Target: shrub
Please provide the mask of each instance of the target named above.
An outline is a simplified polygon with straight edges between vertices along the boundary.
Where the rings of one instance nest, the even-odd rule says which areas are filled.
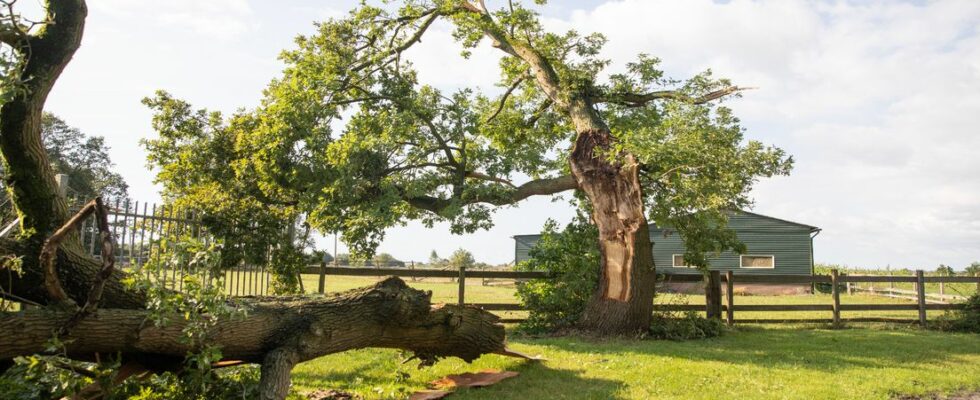
[[[529,312],[528,319],[520,325],[520,330],[529,333],[538,333],[551,332],[571,327],[578,321],[595,289],[598,280],[600,259],[598,244],[598,232],[596,228],[581,212],[564,230],[558,231],[557,222],[550,220],[546,223],[542,236],[530,253],[530,259],[517,264],[517,271],[548,271],[555,279],[541,279],[531,280],[518,284],[517,294]]]
[[[980,292],[969,297],[964,304],[964,309],[953,311],[942,316],[932,325],[939,330],[961,332],[980,333]]]
[[[649,334],[651,339],[670,340],[685,340],[702,339],[720,336],[724,331],[724,325],[720,319],[710,319],[702,317],[692,310],[679,315],[668,313],[655,313],[653,317]]]

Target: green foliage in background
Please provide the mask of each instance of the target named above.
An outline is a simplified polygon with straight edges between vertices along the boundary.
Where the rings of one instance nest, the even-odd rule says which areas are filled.
[[[568,179],[568,151],[576,135],[568,109],[550,97],[525,59],[501,51],[497,95],[470,88],[444,91],[422,82],[404,52],[424,38],[427,29],[440,20],[448,23],[464,57],[483,42],[487,31],[501,32],[514,42],[529,46],[553,69],[561,93],[588,99],[617,139],[607,157],[623,159],[629,153],[640,165],[640,176],[649,219],[661,226],[672,226],[689,245],[685,258],[695,265],[707,265],[705,254],[742,247],[727,225],[727,210],[752,206],[748,195],[757,179],[789,173],[793,160],[781,150],[747,139],[732,111],[713,102],[676,101],[680,98],[698,98],[732,85],[707,71],[684,81],[666,77],[657,58],[639,54],[620,74],[606,70],[614,62],[601,56],[607,38],[598,33],[548,32],[534,8],[517,0],[483,14],[466,11],[460,2],[445,0],[405,0],[376,6],[364,2],[345,16],[318,23],[313,34],[297,37],[295,47],[282,53],[283,73],[269,84],[260,105],[228,116],[195,108],[163,91],[144,101],[152,109],[158,137],[145,141],[151,166],[160,170],[157,180],[174,201],[195,204],[228,221],[216,222],[217,231],[230,235],[251,223],[260,241],[281,242],[282,223],[301,217],[307,225],[318,232],[337,232],[357,256],[368,260],[384,237],[385,230],[415,220],[429,226],[446,222],[454,234],[467,233],[493,226],[493,211],[533,195],[551,195],[569,189]],[[677,96],[639,103],[629,99],[631,95],[670,91]]]
[[[101,195],[108,205],[119,199],[125,199],[128,194],[128,185],[120,174],[113,170],[114,166],[108,152],[109,148],[103,137],[87,135],[77,128],[71,126],[54,114],[44,112],[41,122],[41,135],[45,151],[56,174],[65,174],[68,178],[68,197],[87,202]],[[7,191],[3,190],[0,202],[0,219],[7,222],[13,214],[13,207],[8,198]],[[0,179],[0,189],[5,189],[4,181]],[[0,164],[0,176],[4,175],[4,168]]]
[[[960,310],[956,310],[948,312],[932,324],[936,329],[947,331],[975,333],[980,334],[980,293],[976,293],[967,298],[964,304],[964,308]]]
[[[530,333],[538,333],[551,332],[571,327],[577,322],[594,291],[598,281],[600,258],[597,240],[598,236],[597,229],[582,212],[562,230],[553,219],[546,222],[541,238],[529,253],[530,258],[519,263],[515,269],[522,271],[545,271],[552,275],[554,279],[536,279],[518,283],[517,294],[523,304],[529,311],[527,320],[520,325],[521,329]]]
[[[141,142],[148,152],[148,164],[159,169],[155,182],[163,186],[162,195],[167,202],[178,208],[195,210],[203,216],[201,221],[210,234],[223,242],[220,259],[224,268],[245,264],[269,266],[274,276],[273,289],[281,294],[298,291],[297,272],[307,263],[303,251],[309,244],[309,226],[297,227],[298,211],[293,204],[264,195],[255,182],[253,171],[237,171],[234,167],[240,150],[236,148],[234,130],[224,125],[220,113],[192,109],[188,103],[178,100],[163,92],[158,92],[156,97],[144,99],[144,103],[154,111],[153,126],[159,136],[154,139],[145,139]],[[242,116],[233,120],[246,125],[250,119]]]

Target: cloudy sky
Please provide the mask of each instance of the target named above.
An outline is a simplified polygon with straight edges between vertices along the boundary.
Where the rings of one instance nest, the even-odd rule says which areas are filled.
[[[729,104],[743,120],[748,137],[785,148],[797,161],[793,175],[762,182],[753,193],[756,212],[823,227],[816,241],[816,261],[869,267],[906,266],[933,268],[941,262],[960,269],[980,256],[980,1],[850,2],[663,0],[554,0],[541,10],[549,29],[604,32],[610,41],[603,54],[614,61],[614,70],[644,52],[661,58],[668,75],[681,79],[708,68],[740,85],[759,87]],[[231,0],[92,0],[83,45],[56,86],[45,107],[87,133],[106,136],[118,169],[131,185],[133,198],[152,201],[159,198],[138,139],[151,136],[150,113],[138,101],[162,88],[201,107],[229,112],[258,104],[262,89],[282,68],[275,56],[298,34],[311,33],[313,21],[339,16],[358,2],[353,0],[265,1]],[[500,263],[513,259],[511,235],[538,231],[547,217],[565,221],[572,213],[563,202],[536,199],[499,212],[494,230],[453,237],[443,225],[431,230],[413,224],[390,231],[381,249],[405,260],[424,260],[433,248],[444,256],[460,246],[472,250],[480,261]],[[496,53],[486,45],[471,60],[462,61],[445,25],[437,25],[411,54],[424,81],[442,88],[475,87],[489,89],[496,77]],[[492,6],[503,0],[486,0]]]

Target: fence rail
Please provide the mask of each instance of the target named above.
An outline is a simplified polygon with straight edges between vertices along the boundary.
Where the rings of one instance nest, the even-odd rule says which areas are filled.
[[[735,312],[831,312],[831,318],[770,319],[740,318],[737,322],[748,323],[787,323],[818,322],[838,324],[842,322],[894,322],[926,324],[927,311],[963,309],[964,304],[930,304],[926,302],[925,283],[975,283],[980,293],[980,277],[925,277],[923,270],[916,271],[916,276],[873,276],[843,275],[834,269],[830,275],[740,275],[729,270],[724,275],[717,271],[711,271],[707,274],[671,274],[662,276],[662,282],[679,283],[701,282],[705,284],[705,304],[655,304],[656,311],[673,312],[704,311],[709,318],[724,318],[730,326],[736,322]],[[319,293],[325,293],[326,276],[393,276],[427,278],[457,278],[459,287],[458,302],[465,305],[465,278],[492,278],[521,280],[532,279],[554,279],[546,272],[469,270],[462,268],[455,270],[331,267],[322,264],[318,266],[309,266],[302,271],[306,274],[316,274],[320,276]],[[745,284],[768,283],[794,283],[807,284],[830,283],[832,303],[828,304],[734,304],[734,287],[736,283]],[[915,282],[915,304],[840,304],[841,290],[847,290],[848,284],[858,282]],[[841,311],[918,311],[918,320],[874,317],[841,318]],[[469,303],[489,311],[520,311],[527,310],[521,304],[507,303]],[[521,318],[504,318],[501,322],[520,322]]]

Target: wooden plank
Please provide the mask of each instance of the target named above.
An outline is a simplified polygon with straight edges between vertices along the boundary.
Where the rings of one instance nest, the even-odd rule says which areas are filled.
[[[325,293],[325,281],[326,275],[325,271],[326,267],[326,262],[321,262],[319,270],[318,293],[323,294]]]
[[[915,282],[916,278],[913,276],[857,276],[847,275],[839,278],[839,281],[844,282],[911,282]]]
[[[729,326],[732,326],[734,323],[734,308],[733,310],[734,302],[734,276],[733,271],[728,270],[730,271],[726,271],[725,279],[726,283],[726,321]]]
[[[522,311],[526,310],[522,304],[514,303],[478,303],[470,305],[479,307],[485,310],[492,311]]]
[[[687,304],[654,304],[654,311],[667,312],[675,312],[698,311],[705,311],[705,305]]]
[[[764,324],[775,323],[833,323],[833,319],[807,319],[739,319],[740,323]],[[841,319],[842,322],[854,323],[867,322],[896,323],[906,323],[910,324],[918,321],[910,319],[886,318],[862,317],[860,318],[849,318]]]
[[[719,271],[709,271],[707,278],[707,283],[705,292],[706,298],[706,312],[707,318],[721,319],[721,294],[720,275]]]
[[[823,275],[747,275],[737,275],[737,280],[741,283],[813,283],[830,282],[830,277]]]
[[[460,265],[458,273],[458,305],[465,305],[465,288],[466,268]]]
[[[965,308],[965,304],[959,303],[955,303],[951,304],[926,304],[925,307],[926,310],[959,310]]]
[[[925,293],[924,272],[921,270],[916,270],[917,288],[917,297],[918,309],[919,323],[921,327],[925,327],[927,323]]]
[[[705,281],[702,274],[665,274],[661,276],[663,282],[678,283],[696,283]]]
[[[755,304],[749,305],[733,305],[733,311],[757,312],[764,311],[832,311],[833,309],[832,305],[828,304]]]
[[[980,277],[958,276],[927,276],[929,277],[924,277],[924,281],[928,283],[944,282],[947,283],[980,283]]]
[[[420,269],[394,268],[369,268],[347,267],[326,267],[325,272],[328,275],[351,276],[383,276],[426,277],[458,278],[458,271],[452,270]],[[538,271],[482,271],[476,270],[466,272],[466,276],[472,278],[530,279],[550,279],[549,273]],[[302,273],[307,274],[319,274],[319,266],[309,266],[302,269]]]
[[[840,325],[840,301],[839,278],[839,273],[837,269],[831,269],[831,289],[833,302],[832,313],[833,325]]]
[[[899,310],[917,310],[919,307],[915,304],[844,304],[839,306],[841,311],[860,311]]]

